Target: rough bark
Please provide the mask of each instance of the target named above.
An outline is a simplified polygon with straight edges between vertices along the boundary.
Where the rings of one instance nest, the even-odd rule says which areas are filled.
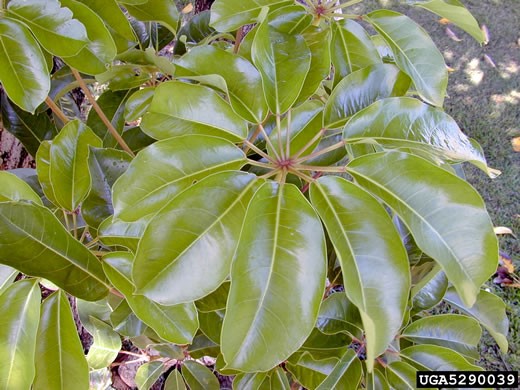
[[[206,10],[210,9],[211,6],[214,1],[215,0],[196,0],[195,5],[195,14],[196,14],[205,10]]]
[[[6,170],[18,168],[35,168],[35,162],[32,156],[28,153],[20,142],[12,135],[0,126],[0,170]]]

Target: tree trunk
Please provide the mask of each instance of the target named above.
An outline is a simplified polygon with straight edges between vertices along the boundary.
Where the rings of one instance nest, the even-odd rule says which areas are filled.
[[[211,6],[214,1],[215,0],[196,0],[195,5],[195,14],[202,12],[202,11],[210,9]]]
[[[20,142],[12,135],[0,126],[0,170],[8,170],[18,168],[35,168],[35,162],[32,156],[28,154],[28,153]]]

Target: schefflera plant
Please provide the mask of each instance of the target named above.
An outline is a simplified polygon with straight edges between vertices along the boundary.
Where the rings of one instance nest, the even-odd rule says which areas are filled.
[[[449,76],[443,58],[426,32],[408,17],[385,9],[362,15],[344,13],[359,0],[339,4],[335,1],[245,0],[216,0],[209,12],[198,15],[181,28],[169,26],[179,36],[174,64],[149,54],[119,54],[126,63],[96,77],[110,88],[97,100],[96,113],[112,109],[110,132],[95,119],[70,121],[57,107],[52,108],[67,123],[52,140],[42,142],[37,151],[37,173],[45,201],[18,177],[3,172],[0,193],[0,261],[28,275],[48,279],[60,289],[39,306],[36,278],[17,282],[0,295],[0,313],[15,312],[0,329],[2,340],[23,320],[32,325],[23,347],[50,354],[52,344],[77,357],[79,341],[59,342],[63,336],[56,323],[72,331],[74,326],[63,290],[77,298],[80,321],[95,338],[85,362],[92,369],[102,369],[113,361],[121,347],[120,335],[128,338],[141,350],[151,347],[161,355],[142,366],[136,379],[139,388],[149,388],[163,371],[183,360],[182,376],[176,369],[168,375],[167,388],[218,388],[216,378],[205,368],[185,357],[214,356],[219,374],[234,375],[234,389],[285,389],[300,385],[307,389],[414,388],[416,370],[479,370],[477,345],[484,327],[507,353],[507,320],[502,300],[480,288],[497,269],[498,244],[481,196],[463,179],[462,161],[472,163],[493,178],[498,172],[488,167],[479,144],[463,134],[453,119],[442,110]],[[456,0],[409,1],[451,20],[482,43],[486,39],[472,15]],[[35,387],[50,386],[46,378],[82,378],[87,366],[83,361],[64,371],[44,360],[35,366]],[[122,111],[127,122],[137,123],[148,145],[137,153],[116,132]],[[428,315],[427,311],[443,300],[463,314]],[[136,16],[140,1],[120,1]],[[136,68],[149,72],[145,78],[131,72]],[[75,79],[88,92],[80,75],[73,70]],[[159,16],[162,1],[152,1]],[[244,25],[256,24],[246,35]],[[128,152],[112,149],[118,144]]]

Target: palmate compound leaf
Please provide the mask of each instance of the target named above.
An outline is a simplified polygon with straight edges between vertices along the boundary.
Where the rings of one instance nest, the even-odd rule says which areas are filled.
[[[40,310],[41,294],[37,279],[26,279],[14,283],[0,295],[0,354],[2,358],[0,362],[0,390],[30,390],[35,374],[35,348],[38,326],[40,318]]]
[[[347,166],[347,172],[353,176],[359,185],[365,188],[381,199],[398,214],[413,236],[419,248],[441,265],[448,278],[452,282],[464,303],[471,307],[476,300],[481,286],[496,270],[498,259],[498,246],[491,222],[482,199],[476,191],[465,181],[422,158],[407,153],[385,152],[363,156],[352,161]]]
[[[326,248],[321,222],[313,209],[297,187],[291,184],[280,185],[273,182],[266,182],[255,194],[249,205],[236,255],[231,269],[231,286],[221,339],[221,349],[228,368],[249,372],[269,370],[287,358],[303,344],[315,324],[324,290],[326,273]]]
[[[28,29],[22,24],[17,21],[7,18],[0,19],[0,62],[3,64],[0,67],[0,81],[6,93],[13,102],[24,110],[34,113],[37,107],[44,101],[48,94],[50,89],[50,80],[45,58],[37,42]]]
[[[66,295],[62,290],[58,290],[45,299],[42,305],[36,343],[36,374],[33,389],[38,390],[64,390],[71,389],[86,390],[89,386],[88,364],[85,358],[82,345],[78,335],[70,305]]]
[[[106,296],[109,287],[100,263],[88,249],[71,236],[54,214],[48,209],[33,203],[21,202],[5,202],[0,204],[0,262],[11,266],[28,275],[37,276],[47,279],[71,294],[85,300],[96,301]]]
[[[141,295],[134,295],[135,287],[132,282],[131,275],[133,256],[130,252],[112,252],[104,257],[103,267],[109,279],[114,285],[125,297],[130,307],[139,319],[141,320],[151,328],[164,340],[180,345],[191,344],[199,326],[197,310],[193,302],[180,304],[171,306],[163,306]]]
[[[444,111],[426,104],[416,99],[407,97],[396,97],[379,100],[356,114],[345,125],[343,134],[347,143],[378,143],[387,148],[409,148],[428,153],[445,160],[456,162],[467,161],[472,163],[492,177],[496,176],[495,171],[489,168],[480,145],[474,140],[463,134],[456,122]]]
[[[204,297],[216,289],[229,275],[232,260],[236,250],[248,203],[257,189],[263,182],[254,175],[235,171],[229,171],[214,174],[202,180],[183,192],[161,210],[149,223],[140,242],[133,266],[133,279],[136,285],[138,294],[142,294],[160,304],[169,305],[193,301]],[[167,237],[176,237],[173,242]]]
[[[364,17],[376,30],[383,38],[390,47],[394,55],[397,66],[410,76],[420,96],[427,102],[436,106],[442,107],[448,81],[448,72],[443,57],[428,34],[419,26],[408,17],[396,12],[387,10],[379,10],[370,13]]]
[[[374,359],[384,352],[398,331],[402,323],[410,289],[410,277],[407,256],[398,234],[388,214],[375,198],[361,188],[340,177],[329,176],[320,179],[311,185],[311,201],[318,212],[326,227],[342,268],[346,295],[359,309],[367,342],[367,366],[371,372]]]
[[[139,153],[129,166],[127,171],[116,181],[113,187],[113,201],[115,217],[131,222],[158,211],[163,207],[176,195],[197,181],[213,173],[225,170],[240,169],[246,162],[243,151],[227,140],[216,137],[200,135],[187,135],[168,139],[154,143]],[[132,191],[127,190],[132,187]]]
[[[269,26],[267,19],[259,27],[254,38],[251,51],[253,62],[260,72],[262,79],[263,88],[269,109],[276,114],[283,114],[294,104],[301,92],[311,65],[311,52],[302,35],[292,35],[280,32]]]

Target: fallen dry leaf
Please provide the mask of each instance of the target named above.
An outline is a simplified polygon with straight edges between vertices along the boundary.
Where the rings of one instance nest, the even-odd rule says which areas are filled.
[[[458,37],[451,29],[447,27],[446,29],[446,33],[449,37],[455,41],[459,42],[463,40],[459,38]]]
[[[513,147],[513,150],[516,152],[520,152],[520,137],[514,137],[511,142]]]
[[[451,23],[449,19],[445,18],[441,18],[439,21],[440,24],[446,25]]]
[[[515,268],[509,256],[505,255],[506,254],[501,253],[499,259],[499,264],[501,264],[501,266],[507,270],[507,272],[511,274],[514,273],[515,269]]]
[[[185,14],[190,13],[193,9],[193,4],[189,3],[186,7],[183,8],[182,13]]]
[[[514,235],[512,230],[510,228],[502,226],[497,226],[499,227],[494,227],[494,233],[498,235],[506,235],[504,234]]]

